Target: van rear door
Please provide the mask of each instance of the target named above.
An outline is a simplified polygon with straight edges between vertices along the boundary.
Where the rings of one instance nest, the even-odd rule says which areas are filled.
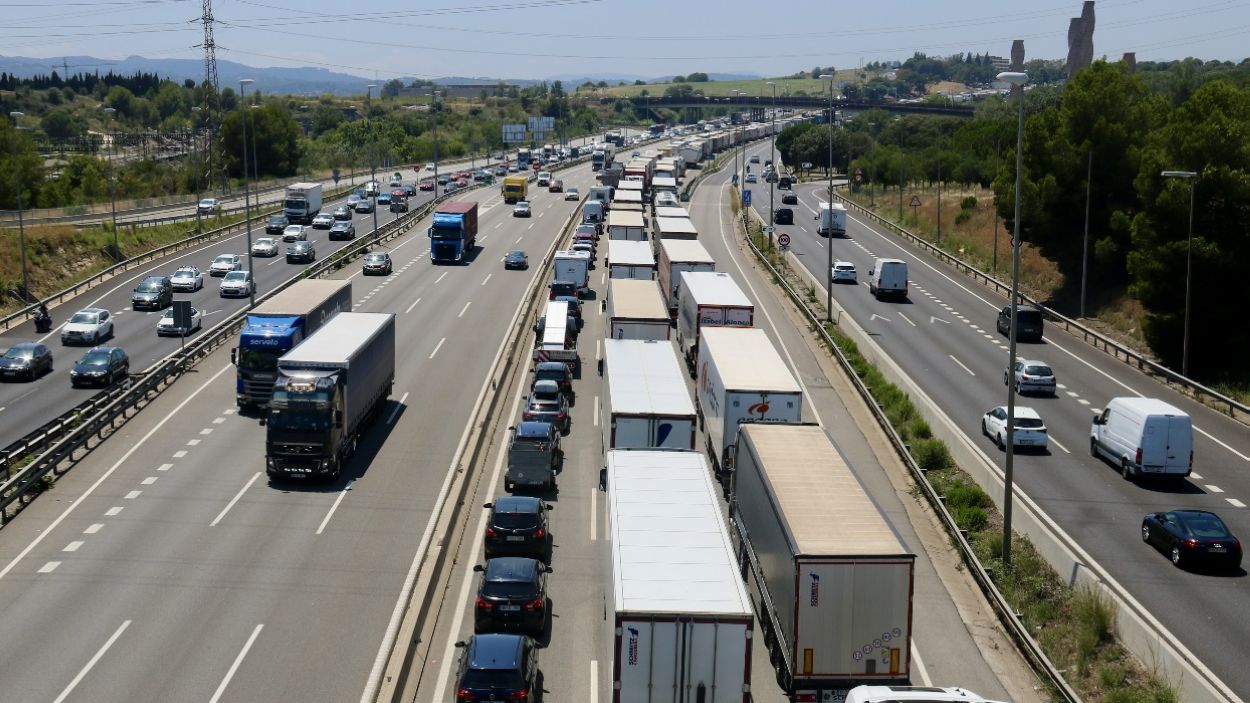
[[[1187,473],[1191,466],[1192,449],[1193,443],[1191,422],[1189,416],[1166,416],[1167,444],[1166,464],[1169,473]]]

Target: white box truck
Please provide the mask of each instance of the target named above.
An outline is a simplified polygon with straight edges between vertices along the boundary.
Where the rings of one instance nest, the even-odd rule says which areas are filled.
[[[828,202],[820,204],[819,211],[814,218],[818,223],[818,235],[823,236],[844,236],[846,232],[846,217],[847,211],[841,203],[833,203],[831,208]]]
[[[553,282],[560,281],[565,281],[574,283],[579,295],[583,293],[589,289],[589,272],[591,260],[590,252],[567,250],[559,250],[554,252],[553,259]]]
[[[603,450],[663,448],[690,450],[696,448],[696,410],[681,374],[681,368],[672,345],[665,340],[626,340],[606,339],[604,343],[604,369],[606,393],[602,396],[600,413],[603,418]]]
[[[645,222],[641,211],[625,210],[618,206],[609,211],[607,222],[607,231],[609,240],[619,240],[646,241]],[[619,197],[614,201],[614,205],[625,204]]]
[[[605,260],[609,279],[653,280],[655,268],[655,260],[649,242],[621,239],[609,239]]]
[[[1191,419],[1187,413],[1161,400],[1149,398],[1122,397],[1111,399],[1103,410],[1093,418],[1090,433],[1091,454],[1109,460],[1127,479],[1157,477],[1186,477],[1191,473],[1193,458],[1193,437]]]
[[[311,224],[312,219],[319,213],[322,206],[322,184],[309,182],[291,184],[286,188],[283,211],[290,221],[297,223]]]
[[[670,316],[675,318],[678,309],[680,274],[684,271],[715,271],[715,261],[703,245],[696,240],[666,240],[656,240],[658,261],[657,266],[657,276]]]
[[[750,601],[739,573],[725,521],[703,456],[693,451],[616,450],[607,453],[606,478],[611,537],[612,687],[612,703],[750,703],[751,643],[754,624]]]
[[[729,503],[730,529],[741,564],[745,567],[747,586],[782,687],[793,700],[842,700],[843,692],[858,685],[905,685],[909,683],[914,557],[819,425],[747,424],[739,432]]]
[[[723,327],[703,329],[696,374],[696,408],[706,433],[707,448],[715,473],[724,480],[734,464],[733,454],[739,428],[746,423],[801,423],[803,396],[801,387],[764,331],[757,328],[737,328]]]
[[[666,217],[657,215],[653,221],[654,240],[670,239],[698,240],[698,232],[689,217]]]
[[[679,348],[687,363],[693,377],[698,354],[699,336],[702,329],[716,326],[753,327],[753,305],[729,275],[722,272],[684,271],[680,273],[677,327],[677,339]]]
[[[657,282],[650,280],[610,279],[608,283],[607,301],[609,322],[607,337],[611,339],[666,340],[670,339],[671,321]]]

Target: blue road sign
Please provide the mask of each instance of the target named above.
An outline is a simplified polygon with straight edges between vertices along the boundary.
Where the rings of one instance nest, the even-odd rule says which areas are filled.
[[[750,206],[752,203],[752,191],[748,189],[742,192],[742,206]]]

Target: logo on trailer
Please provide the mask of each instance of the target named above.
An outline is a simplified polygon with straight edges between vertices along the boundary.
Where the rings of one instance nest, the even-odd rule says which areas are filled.
[[[636,628],[628,627],[629,639],[627,649],[627,664],[634,667],[638,664],[639,652],[639,632]]]
[[[809,587],[809,605],[812,607],[819,607],[819,575],[814,573],[809,574],[811,581]]]
[[[758,415],[759,419],[763,420],[770,409],[769,403],[766,400],[759,403],[754,404],[748,407],[748,414],[753,416]],[[818,578],[814,574],[812,578]]]
[[[656,440],[656,447],[664,447],[666,441],[673,429],[673,425],[670,423],[662,423],[658,426]]]

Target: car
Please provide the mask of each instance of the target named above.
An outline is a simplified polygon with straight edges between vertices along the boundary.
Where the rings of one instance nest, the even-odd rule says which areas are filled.
[[[202,273],[198,268],[190,266],[185,266],[178,269],[170,276],[171,284],[175,291],[188,292],[193,292],[202,289],[204,284],[204,278]]]
[[[363,198],[367,199],[376,197],[380,191],[380,185],[376,180],[365,183],[363,193],[361,194]]]
[[[91,349],[73,366],[70,372],[71,386],[75,388],[86,386],[109,386],[129,376],[129,359],[125,352],[119,347],[98,346]]]
[[[537,161],[531,164],[531,170],[537,172],[541,170],[543,165]]]
[[[309,263],[315,261],[316,257],[315,246],[313,242],[305,240],[292,243],[287,249],[286,254],[286,263],[293,263],[300,262]]]
[[[547,163],[548,167],[549,166],[558,164],[560,160],[560,157],[556,155],[548,156]]]
[[[280,234],[285,230],[287,226],[291,224],[288,218],[284,215],[272,215],[269,219],[266,224],[265,230],[267,234]]]
[[[507,173],[518,173],[520,170],[520,166],[517,164],[509,164],[507,168]]]
[[[759,164],[760,162],[760,158],[758,154],[754,155],[752,155],[749,160],[750,163],[755,164]]]
[[[373,213],[375,209],[373,201],[368,199],[361,199],[356,202],[354,206],[355,212],[359,214],[364,214]]]
[[[251,272],[244,270],[238,270],[228,273],[223,279],[219,288],[219,293],[220,297],[247,297],[252,295],[254,283],[252,277]]]
[[[433,163],[429,163],[425,165],[424,170],[428,172],[431,172],[435,170],[435,166]]]
[[[571,397],[573,393],[573,374],[568,364],[560,361],[545,361],[535,364],[533,371],[535,381],[551,381],[556,383],[564,394]]]
[[[455,646],[462,650],[457,666],[454,686],[456,703],[470,703],[478,701],[513,701],[517,703],[534,703],[542,699],[542,693],[538,680],[538,647],[529,636],[522,634],[491,633],[473,635],[466,641],[457,642]]]
[[[552,176],[550,171],[540,171],[537,175],[536,185],[539,187],[549,186],[552,180]]]
[[[758,182],[757,176],[754,174],[748,174],[745,179],[745,183],[753,184]]]
[[[220,277],[231,271],[242,270],[242,256],[235,254],[221,254],[216,256],[210,265],[209,270],[210,275],[214,277]],[[294,227],[301,227],[298,224]]]
[[[1143,541],[1168,555],[1173,565],[1179,568],[1200,565],[1218,566],[1230,571],[1239,571],[1242,559],[1242,548],[1239,541],[1215,513],[1201,510],[1181,509],[1172,511],[1149,513],[1142,519],[1141,534]]]
[[[548,513],[554,507],[533,496],[501,496],[493,502],[484,503],[484,508],[490,510],[484,534],[484,551],[486,559],[492,559],[498,556],[526,556],[547,562],[550,542]]]
[[[475,182],[480,182],[484,181],[488,174],[485,169],[478,169],[473,173],[472,180]]]
[[[562,433],[567,434],[571,428],[571,421],[567,399],[556,383],[549,381],[535,381],[533,385],[522,414],[522,419],[528,421],[542,421],[549,422],[560,429]]]
[[[254,241],[251,249],[253,256],[268,257],[276,256],[278,252],[278,248],[275,239],[266,237],[260,238]]]
[[[341,221],[351,222],[353,218],[354,212],[348,205],[339,205],[333,212],[333,218],[336,222]],[[334,227],[332,223],[331,228]]]
[[[114,332],[114,325],[111,314],[107,309],[99,308],[86,308],[75,313],[63,326],[60,333],[61,343],[65,345],[76,344],[83,344],[96,345],[99,341],[112,337]]]
[[[513,217],[532,217],[532,212],[530,202],[522,200],[515,203],[513,210]]]
[[[401,179],[397,177],[391,180],[388,184],[389,187],[393,189],[398,188],[402,188],[403,183]],[[396,176],[400,176],[397,173]]]
[[[286,242],[306,241],[308,237],[308,231],[305,226],[297,224],[292,224],[285,228],[282,234],[282,240]]]
[[[377,274],[382,275],[388,275],[392,273],[393,268],[393,264],[389,253],[382,251],[369,252],[363,259],[362,266],[362,273],[365,275]]]
[[[1017,341],[1024,341],[1041,342],[1043,337],[1043,329],[1044,325],[1042,312],[1036,308],[1017,305]],[[996,322],[997,331],[1005,336],[1010,336],[1010,305],[1005,305],[1000,311]]]
[[[501,632],[516,629],[539,637],[545,629],[548,611],[547,592],[547,574],[553,570],[536,559],[521,557],[499,557],[474,567],[474,571],[481,574],[475,602],[474,619],[474,634]]]
[[[376,201],[377,206],[389,206],[392,201],[392,196],[388,193],[382,193],[377,196]]]
[[[425,178],[420,181],[419,186],[419,190],[424,191],[433,191],[435,188],[435,184],[434,180],[429,178]]]
[[[765,176],[765,181],[769,183],[777,183],[779,179],[778,174],[774,171],[769,171]]]
[[[466,188],[470,185],[470,181],[468,177],[461,177],[455,180],[455,184],[457,188]]]
[[[395,213],[408,212],[408,202],[406,197],[393,197],[390,204],[389,208],[391,212]]]
[[[328,234],[329,241],[342,240],[353,240],[356,236],[356,231],[353,223],[349,221],[337,221],[331,228]]]
[[[202,330],[202,314],[197,308],[191,307],[191,318],[189,326],[177,326],[175,319],[175,310],[171,308],[164,313],[158,322],[157,331],[158,336],[186,336],[192,332]]]
[[[1024,406],[1015,406],[1015,425],[1013,440],[1016,449],[1031,448],[1045,450],[1047,446],[1047,430],[1041,417],[1033,408]],[[981,423],[982,434],[990,438],[1002,449],[1006,448],[1007,426],[1007,406],[998,406],[984,413]]]
[[[831,279],[832,283],[848,282],[853,284],[857,282],[857,270],[853,263],[845,261],[835,261],[831,271]]]
[[[551,181],[548,187],[549,192],[558,192],[562,193],[564,189],[563,181],[559,179],[556,179]]]
[[[549,296],[548,300],[553,300],[559,297],[576,297],[578,289],[577,283],[573,281],[556,280],[548,284]]]
[[[793,182],[792,176],[788,175],[782,175],[777,182],[777,187],[790,193]],[[797,204],[797,195],[794,195],[794,204]],[[783,202],[789,202],[783,198]]]
[[[778,208],[774,211],[773,220],[773,224],[778,225],[784,224],[793,225],[794,223],[794,216],[793,209],[784,207],[782,208]]]
[[[406,198],[417,195],[417,189],[415,183],[403,183],[402,190]]]
[[[319,213],[312,219],[311,226],[315,229],[328,229],[334,223],[334,218],[332,214],[328,213]]]
[[[601,230],[597,224],[587,223],[579,224],[575,231],[575,237],[588,234],[598,239]]]
[[[44,373],[51,373],[53,369],[53,360],[50,348],[39,342],[24,342],[15,344],[8,349],[0,359],[0,381],[17,380],[23,378],[32,382]]]
[[[437,176],[436,180],[439,185],[444,186],[448,184],[452,180],[451,177],[445,174]]]
[[[781,200],[782,204],[798,204],[798,198],[796,193],[791,190],[787,190],[782,193]]]
[[[593,261],[595,257],[595,249],[593,244],[584,241],[582,242],[576,242],[571,245],[570,250],[575,251],[579,251],[587,253],[590,257],[592,262],[590,267],[593,268]]]
[[[528,258],[524,251],[520,250],[511,250],[506,253],[503,260],[505,270],[514,269],[519,269],[524,270],[528,269]]]
[[[499,177],[506,176],[509,171],[509,167],[505,165],[500,165],[495,168],[494,172],[495,176]]]
[[[1017,392],[1021,394],[1032,392],[1037,392],[1052,396],[1056,394],[1056,381],[1053,370],[1048,365],[1041,361],[1026,359],[1017,359],[1013,369],[1004,369],[1003,380],[1005,385],[1012,379]]]
[[[144,308],[158,310],[173,302],[173,292],[171,280],[168,276],[147,276],[138,284],[132,293],[132,309],[137,310]]]
[[[221,202],[215,198],[202,198],[197,205],[197,214],[212,216],[220,214],[221,210]]]
[[[569,187],[564,192],[563,200],[568,201],[576,201],[580,200],[580,193],[577,187]]]
[[[362,201],[367,200],[362,193],[353,193],[348,196],[346,204],[353,212],[358,212],[358,207]]]

